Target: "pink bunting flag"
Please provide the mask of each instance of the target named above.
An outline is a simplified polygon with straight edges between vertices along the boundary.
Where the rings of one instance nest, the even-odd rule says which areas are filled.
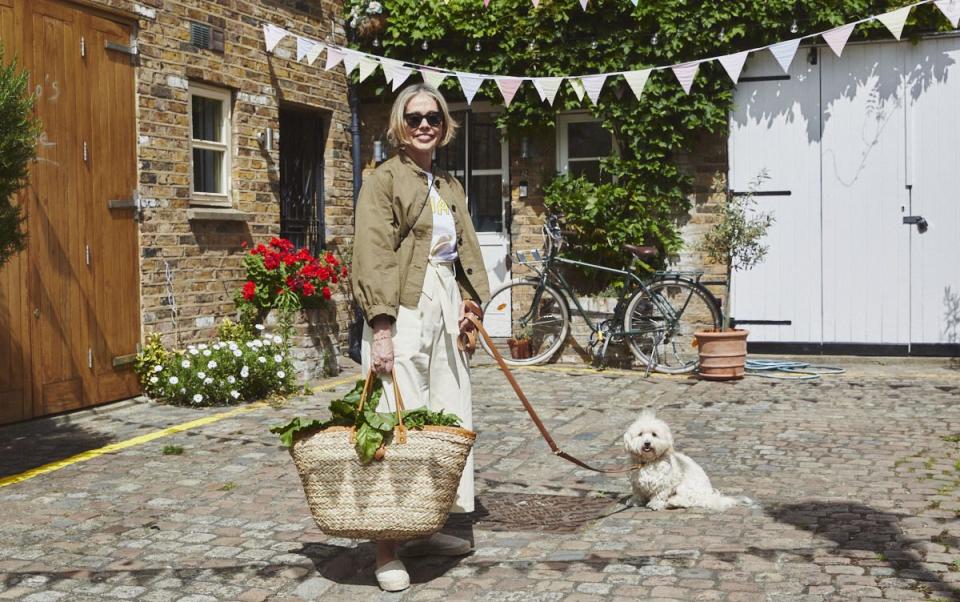
[[[672,70],[686,93],[689,94],[694,80],[699,68],[699,62],[691,62],[672,66]]]
[[[533,3],[534,8],[538,8],[539,4],[539,0],[532,0],[532,5]]]
[[[284,29],[271,24],[265,24],[263,27],[266,50],[268,53],[273,51],[276,46],[289,32]]]
[[[746,60],[749,54],[749,50],[736,53],[724,56],[719,58],[718,60],[725,70],[732,81],[736,84],[738,81]]]
[[[821,35],[833,51],[837,57],[840,57],[845,46],[855,27],[856,23],[850,23],[825,32]]]
[[[875,19],[883,23],[897,40],[900,40],[907,19],[911,10],[912,6],[907,6],[902,8],[876,16]]]
[[[412,68],[406,66],[403,62],[386,58],[381,58],[380,61],[384,74],[385,79],[388,83],[392,83],[392,90],[396,91],[412,73]]]
[[[637,99],[639,100],[652,71],[651,69],[644,69],[646,70],[641,70],[623,73],[623,76]]]
[[[598,102],[602,87],[607,77],[607,74],[600,74],[581,78],[581,81],[588,97],[589,97],[593,104],[597,104]]]
[[[505,106],[509,106],[516,93],[524,80],[522,78],[506,77],[497,77],[495,81],[503,97]]]
[[[489,6],[490,2],[490,0],[483,0],[484,7],[486,8]]]
[[[306,58],[309,64],[313,64],[318,59],[320,54],[326,46],[321,43],[314,43],[312,47],[308,51],[306,54]]]
[[[533,84],[539,94],[542,101],[546,100],[551,106],[554,101],[557,93],[562,83],[564,78],[560,77],[542,77],[532,79]]]
[[[459,82],[469,106],[471,104],[473,99],[484,80],[482,76],[471,74],[456,72],[456,76]]]
[[[355,70],[364,54],[350,49],[345,49],[343,52],[343,62],[346,74],[348,76]]]
[[[367,55],[362,55],[359,60],[359,81],[362,82],[372,74],[380,64],[376,57]]]
[[[343,52],[340,50],[332,47],[328,47],[327,52],[327,57],[325,65],[325,70],[329,70],[339,64],[343,58]]]
[[[420,68],[421,76],[424,82],[438,89],[441,84],[449,74],[447,73],[427,68]]]
[[[580,4],[582,8],[582,10],[586,11],[588,3],[589,0],[580,0]]]
[[[797,38],[769,46],[769,49],[785,73],[789,73],[789,69],[800,43],[801,39]]]
[[[935,0],[935,4],[949,21],[954,28],[960,27],[960,0]]]
[[[316,44],[316,43],[309,39],[298,36],[296,36],[297,47],[296,54],[296,60],[301,61],[308,56],[308,54]]]
[[[580,79],[576,78],[570,78],[566,81],[568,81],[571,87],[574,91],[579,101],[583,102],[582,101],[585,94],[585,88],[582,83]]]

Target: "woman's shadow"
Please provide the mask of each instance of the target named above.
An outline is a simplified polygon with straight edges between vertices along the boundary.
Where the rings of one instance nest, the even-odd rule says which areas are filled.
[[[345,539],[336,541],[344,541],[343,546],[333,542],[322,542],[304,543],[301,549],[292,552],[309,557],[317,572],[324,578],[339,584],[350,585],[368,585],[376,587],[377,583],[374,576],[375,546],[372,542],[363,542],[353,546],[347,544]],[[456,557],[440,556],[405,557],[401,555],[411,579],[411,584],[427,583],[444,575],[470,555]],[[473,523],[474,514],[455,514],[450,517],[441,532],[467,540],[474,544]]]

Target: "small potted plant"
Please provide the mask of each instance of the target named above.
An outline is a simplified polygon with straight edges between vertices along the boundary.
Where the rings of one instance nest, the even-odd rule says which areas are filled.
[[[512,359],[526,359],[530,358],[532,354],[531,341],[533,330],[531,325],[523,325],[515,330],[512,337],[507,341]]]
[[[726,269],[725,290],[721,331],[695,332],[700,358],[699,375],[703,378],[713,380],[728,380],[743,378],[747,349],[748,330],[730,328],[732,277],[733,271],[745,271],[757,265],[765,257],[768,247],[761,242],[774,220],[772,215],[758,210],[753,196],[760,183],[768,178],[766,171],[762,171],[751,183],[746,193],[734,195],[728,192],[719,212],[720,219],[706,235],[700,246],[709,261],[723,265]]]

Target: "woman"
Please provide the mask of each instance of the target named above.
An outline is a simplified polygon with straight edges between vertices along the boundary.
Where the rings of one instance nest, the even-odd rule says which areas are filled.
[[[357,205],[352,280],[355,297],[366,319],[361,353],[364,374],[371,369],[383,376],[385,387],[378,411],[389,411],[396,406],[390,384],[393,372],[406,408],[425,406],[457,415],[465,428],[472,428],[471,388],[467,355],[456,346],[459,334],[475,328],[465,317],[467,299],[478,304],[489,297],[488,283],[477,237],[472,225],[462,186],[452,175],[433,167],[434,150],[451,142],[457,127],[442,96],[433,86],[418,84],[403,89],[391,109],[387,137],[399,153],[376,169],[364,182]],[[376,575],[382,590],[399,591],[409,587],[409,578],[394,542],[377,542]],[[471,549],[468,541],[439,533],[426,540],[409,541],[398,550],[406,554],[466,555]],[[471,454],[461,479],[452,512],[473,512],[473,458]]]

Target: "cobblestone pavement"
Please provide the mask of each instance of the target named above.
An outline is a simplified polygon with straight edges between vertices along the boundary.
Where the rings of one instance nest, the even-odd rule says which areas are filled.
[[[292,462],[266,428],[288,417],[325,408],[333,392],[295,399],[278,408],[265,406],[0,488],[0,600],[364,600],[551,600],[654,599],[703,600],[960,599],[960,367],[949,362],[837,358],[849,372],[812,383],[751,378],[733,384],[554,367],[522,370],[518,377],[560,443],[575,456],[621,463],[620,435],[642,407],[651,406],[673,426],[678,448],[696,459],[725,493],[751,496],[759,505],[716,514],[692,510],[650,511],[626,506],[627,478],[592,474],[551,456],[501,375],[490,365],[475,368],[478,510],[470,519],[452,518],[448,530],[474,538],[476,552],[460,559],[425,558],[407,561],[415,585],[401,594],[381,594],[374,581],[372,544],[326,537],[312,524]],[[141,402],[0,428],[0,474],[11,474],[82,451],[225,410],[221,408],[186,409]],[[181,446],[182,455],[163,455],[167,445]]]

